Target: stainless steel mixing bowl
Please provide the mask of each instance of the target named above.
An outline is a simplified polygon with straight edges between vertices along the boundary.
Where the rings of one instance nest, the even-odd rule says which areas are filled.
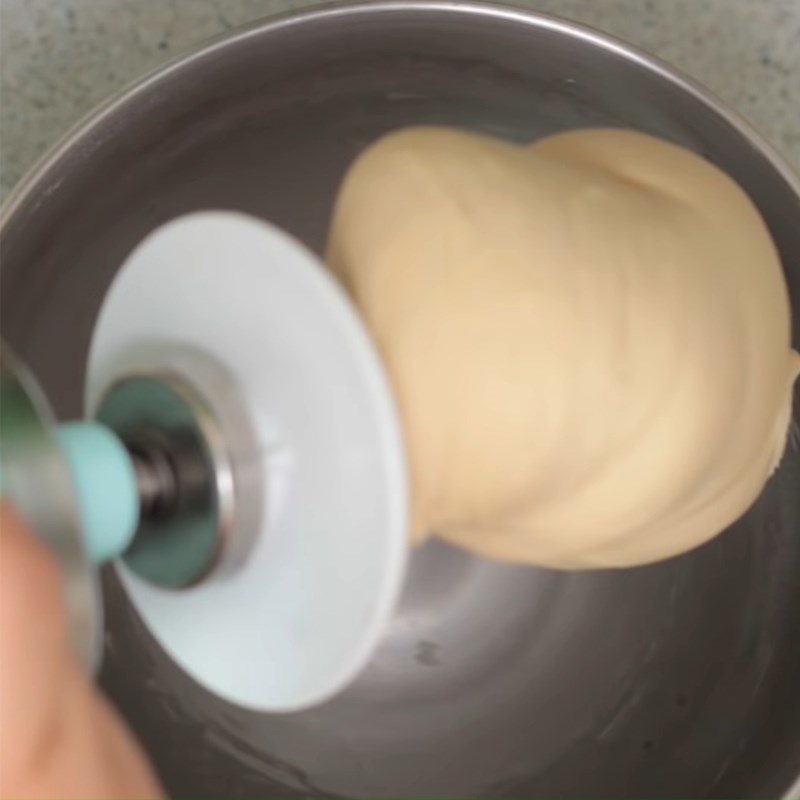
[[[568,574],[490,563],[433,543],[415,553],[402,602],[379,652],[362,678],[343,695],[313,712],[284,716],[248,714],[217,701],[178,673],[142,629],[110,576],[106,583],[108,622],[105,684],[148,748],[172,794],[197,797],[294,796],[447,797],[780,795],[800,776],[800,460],[794,447],[754,508],[724,536],[686,556],[637,570]],[[349,161],[381,132],[411,123],[443,123],[523,140],[573,126],[622,125],[649,131],[695,149],[733,175],[757,202],[781,251],[796,309],[800,309],[800,192],[798,184],[763,141],[703,91],[639,52],[579,26],[527,13],[474,4],[395,2],[305,12],[238,32],[165,67],[106,106],[55,149],[10,199],[2,230],[2,332],[35,369],[60,413],[79,413],[86,349],[98,305],[115,270],[134,244],[156,225],[197,208],[236,208],[268,218],[320,249],[336,185]]]

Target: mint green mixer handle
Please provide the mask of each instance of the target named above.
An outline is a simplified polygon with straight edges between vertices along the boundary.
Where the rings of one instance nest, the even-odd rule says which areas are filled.
[[[139,501],[135,471],[129,455],[123,443],[109,428],[94,422],[73,422],[57,426],[56,435],[71,472],[83,523],[85,544],[89,558],[95,563],[101,563],[121,555],[132,541],[139,521]]]

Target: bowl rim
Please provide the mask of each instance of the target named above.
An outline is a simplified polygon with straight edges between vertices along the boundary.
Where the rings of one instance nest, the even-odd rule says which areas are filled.
[[[706,87],[676,67],[636,46],[590,26],[547,13],[481,0],[341,0],[332,3],[291,10],[261,18],[191,46],[139,77],[122,86],[80,118],[38,158],[12,188],[0,206],[0,236],[18,210],[61,158],[83,138],[135,97],[142,95],[166,77],[215,52],[263,34],[321,21],[365,15],[373,16],[402,12],[446,14],[492,18],[556,32],[611,52],[642,67],[691,95],[723,119],[757,150],[783,179],[800,201],[800,176],[789,164],[783,155],[742,115],[730,107]],[[800,777],[796,794],[800,798]]]

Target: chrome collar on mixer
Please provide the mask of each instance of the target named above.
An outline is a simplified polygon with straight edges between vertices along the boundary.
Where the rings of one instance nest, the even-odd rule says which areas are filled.
[[[137,367],[108,387],[94,411],[95,422],[73,422],[54,427],[45,408],[32,399],[41,395],[32,378],[9,352],[3,351],[3,395],[18,397],[20,402],[3,410],[3,480],[5,493],[31,518],[41,518],[43,503],[57,506],[44,516],[62,520],[71,516],[63,505],[73,499],[70,492],[42,484],[70,478],[74,486],[88,560],[99,563],[120,555],[133,572],[155,585],[172,589],[192,586],[216,570],[234,568],[245,556],[260,510],[258,460],[248,454],[254,440],[247,411],[237,397],[231,378],[210,358],[180,347],[160,348],[136,356]],[[62,468],[50,471],[31,465],[29,455],[33,440],[44,442],[48,462]],[[13,409],[26,407],[24,421]]]
[[[257,453],[252,453],[254,439],[250,416],[238,396],[232,378],[208,356],[182,347],[154,348],[151,355],[140,353],[136,356],[137,367],[107,388],[95,410],[94,417],[115,432],[127,449],[134,469],[140,512],[136,534],[125,552],[124,561],[136,574],[157,585],[172,588],[191,587],[217,569],[234,569],[244,559],[260,516],[260,467]]]

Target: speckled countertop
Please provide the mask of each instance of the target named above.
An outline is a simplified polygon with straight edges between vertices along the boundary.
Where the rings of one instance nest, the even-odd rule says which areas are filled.
[[[99,101],[166,59],[232,27],[309,2],[286,0],[0,0],[0,189],[5,195],[35,159]],[[612,33],[666,59],[704,83],[756,125],[797,169],[800,163],[800,0],[528,0],[519,4],[578,20]]]

